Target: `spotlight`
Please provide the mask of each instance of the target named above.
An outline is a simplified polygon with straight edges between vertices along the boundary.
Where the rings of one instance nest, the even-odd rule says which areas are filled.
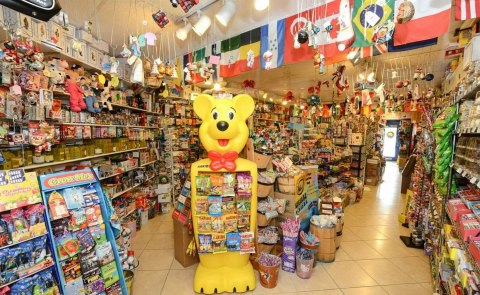
[[[192,25],[186,20],[188,19],[183,19],[184,23],[185,21],[185,26],[182,28],[177,29],[176,33],[176,37],[180,40],[183,41],[187,39],[188,34],[192,28]]]
[[[263,96],[263,99],[266,99],[267,98],[267,94],[266,92]]]
[[[270,102],[273,102],[273,98],[269,98]]]
[[[207,31],[211,24],[211,19],[206,15],[202,15],[200,11],[198,12],[199,18],[199,20],[194,24],[192,28],[195,33],[199,36],[201,36]]]
[[[287,101],[284,100],[282,103],[282,105],[287,105]]]
[[[219,83],[215,83],[213,88],[215,91],[219,91],[221,89],[221,85]]]
[[[224,0],[224,5],[221,9],[216,15],[216,19],[224,26],[227,26],[229,22],[234,15],[236,11],[236,6],[233,0],[226,0],[225,2]]]
[[[261,11],[265,9],[269,6],[269,0],[255,0],[255,8],[257,11]]]

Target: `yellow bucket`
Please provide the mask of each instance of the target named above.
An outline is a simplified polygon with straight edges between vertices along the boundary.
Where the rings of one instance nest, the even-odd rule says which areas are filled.
[[[133,284],[134,278],[134,272],[131,270],[126,270],[122,271],[124,272],[125,281],[127,290],[128,290],[128,295],[131,295],[132,293]]]

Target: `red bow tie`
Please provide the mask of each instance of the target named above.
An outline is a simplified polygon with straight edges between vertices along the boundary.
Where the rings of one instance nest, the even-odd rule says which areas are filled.
[[[228,171],[235,171],[237,167],[235,161],[238,157],[238,153],[234,151],[230,151],[223,154],[217,151],[209,151],[207,156],[211,159],[210,168],[213,171],[217,171],[223,168],[224,168]]]

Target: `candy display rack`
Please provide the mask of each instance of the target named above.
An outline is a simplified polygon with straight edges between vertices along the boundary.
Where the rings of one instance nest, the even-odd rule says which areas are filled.
[[[47,227],[49,234],[49,239],[56,242],[57,251],[53,251],[56,269],[59,274],[61,294],[72,294],[76,292],[90,294],[103,289],[108,294],[119,294],[118,291],[124,294],[128,294],[112,227],[110,220],[111,207],[103,192],[95,170],[91,169],[63,172],[40,176],[40,183],[43,200],[49,206],[45,211]]]

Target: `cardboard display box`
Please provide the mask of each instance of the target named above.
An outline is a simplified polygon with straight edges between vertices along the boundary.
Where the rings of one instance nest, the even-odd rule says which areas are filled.
[[[402,176],[401,193],[404,194],[406,193],[408,188],[410,184],[411,176],[413,172],[416,160],[416,156],[411,156],[402,171],[401,170]]]
[[[187,227],[183,225],[180,221],[174,219],[174,249],[175,247],[174,254],[175,258],[182,266],[187,267],[193,265],[199,261],[198,254],[195,254],[195,256],[188,255],[186,252],[189,244],[193,238],[193,234],[189,234]]]
[[[365,184],[375,186],[378,184],[378,176],[367,176],[365,179]]]

